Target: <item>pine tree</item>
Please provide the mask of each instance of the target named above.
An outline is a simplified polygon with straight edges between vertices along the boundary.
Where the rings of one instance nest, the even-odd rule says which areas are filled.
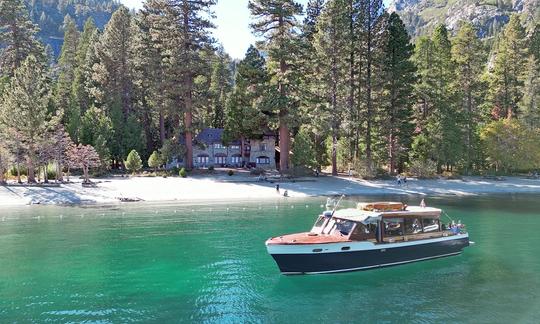
[[[124,163],[127,170],[132,172],[133,173],[134,173],[142,168],[142,161],[137,151],[135,150],[131,150],[127,157],[126,161]]]
[[[345,50],[347,45],[346,31],[348,26],[345,13],[346,13],[346,2],[339,0],[335,0],[328,3],[318,21],[317,25],[318,33],[314,36],[314,40],[317,57],[316,63],[319,69],[317,77],[319,86],[322,90],[323,103],[317,111],[319,116],[323,116],[324,124],[330,130],[331,142],[332,143],[331,154],[332,174],[337,175],[338,170],[337,161],[338,139],[339,141],[341,123],[344,117],[344,106],[342,89],[347,78],[347,71],[342,62],[342,57],[346,56]]]
[[[77,53],[77,47],[79,35],[75,22],[70,16],[66,16],[63,23],[64,35],[64,40],[58,63],[59,75],[56,83],[55,96],[55,103],[56,107],[64,112],[64,117],[63,124],[67,125],[68,133],[70,133],[71,137],[77,139],[78,137],[77,133],[80,121],[80,108],[72,96],[72,89],[75,78],[75,72],[78,66]]]
[[[477,127],[482,120],[480,112],[480,107],[483,102],[485,85],[480,78],[486,60],[485,49],[482,43],[477,36],[477,31],[471,23],[466,22],[461,24],[456,36],[453,40],[452,53],[452,59],[455,63],[456,67],[456,75],[453,86],[459,100],[458,104],[459,110],[463,115],[465,130],[466,159],[465,166],[468,172],[473,167],[472,163],[476,161],[475,153],[480,151],[478,146]]]
[[[133,75],[132,18],[127,8],[121,6],[114,14],[107,25],[96,49],[98,64],[94,64],[92,78],[96,82],[97,86],[93,91],[100,106],[111,119],[116,140],[109,143],[109,149],[113,160],[121,162],[131,148],[141,149],[141,137],[142,131],[136,113],[133,108],[134,97],[133,86]]]
[[[412,121],[412,105],[414,104],[413,87],[416,81],[416,68],[411,59],[413,53],[414,47],[410,42],[410,38],[398,14],[392,13],[389,18],[386,28],[387,38],[386,45],[384,49],[383,76],[384,84],[383,89],[383,94],[384,98],[380,113],[381,131],[381,135],[386,139],[388,156],[388,170],[390,174],[394,174],[398,164],[402,165],[406,156],[407,151],[411,144],[411,139],[414,128]]]
[[[297,36],[294,31],[299,25],[296,18],[302,11],[302,6],[293,0],[250,0],[248,5],[251,15],[255,18],[255,22],[250,25],[256,34],[264,37],[269,58],[269,65],[272,69],[273,81],[277,89],[277,97],[270,101],[277,103],[273,109],[277,110],[279,129],[280,169],[283,172],[288,170],[289,166],[290,138],[290,128],[294,123],[297,111],[297,103],[293,95],[294,80],[296,76],[291,69],[297,48]]]
[[[523,97],[520,108],[523,113],[523,119],[526,124],[533,128],[540,128],[540,24],[537,24],[531,35],[529,42],[529,50],[528,52],[529,56],[526,65],[526,74]]]
[[[384,24],[384,13],[382,0],[367,0],[362,3],[362,12],[359,21],[363,35],[360,44],[364,57],[363,84],[365,96],[365,105],[366,109],[365,114],[366,125],[365,132],[365,146],[366,164],[369,173],[373,167],[373,152],[372,147],[373,137],[373,125],[376,113],[374,105],[374,94],[377,90],[377,73],[378,64],[377,59],[378,51],[381,47]]]
[[[36,57],[38,62],[45,62],[43,47],[36,38],[38,27],[31,22],[26,8],[22,0],[4,0],[0,2],[0,75],[13,76],[14,72],[30,54]]]
[[[33,56],[29,56],[15,72],[10,84],[4,94],[0,104],[0,123],[3,128],[12,130],[11,139],[21,143],[27,158],[28,176],[28,182],[35,182],[34,170],[36,166],[37,159],[37,155],[40,143],[55,126],[59,122],[58,117],[54,115],[49,111],[50,87],[47,72],[44,66]],[[16,135],[20,135],[20,139]],[[12,146],[20,146],[16,144]]]
[[[266,70],[266,63],[264,58],[254,46],[250,46],[247,51],[244,59],[238,63],[234,89],[228,99],[226,106],[226,118],[224,134],[224,141],[227,142],[240,139],[241,145],[242,157],[245,158],[245,143],[246,139],[260,137],[268,127],[268,118],[261,103],[264,99],[268,87],[269,76]]]
[[[79,108],[79,116],[66,117],[75,125],[67,128],[72,128],[71,133],[77,133],[74,129],[77,124],[77,119],[87,111],[93,103],[93,99],[90,93],[90,89],[92,88],[91,73],[92,67],[94,63],[98,63],[93,58],[95,55],[95,47],[98,37],[98,31],[92,18],[88,18],[85,24],[77,45],[76,60],[77,62],[72,85],[72,92],[71,96],[73,101],[73,105]]]
[[[230,69],[231,61],[230,57],[221,48],[216,52],[216,57],[212,65],[212,70],[210,88],[209,88],[212,100],[212,115],[211,125],[215,128],[224,128],[225,120],[225,105],[229,94],[232,88],[232,74]]]
[[[493,68],[490,72],[490,78],[489,101],[493,110],[492,114],[496,118],[508,117],[515,116],[518,112],[518,105],[522,98],[523,94],[523,87],[525,78],[527,51],[525,32],[518,15],[512,15],[509,22],[500,36],[501,37],[496,54]]]
[[[154,172],[156,172],[158,167],[161,165],[161,159],[159,153],[156,151],[154,151],[150,156],[148,160],[148,165],[149,167],[154,169]]]

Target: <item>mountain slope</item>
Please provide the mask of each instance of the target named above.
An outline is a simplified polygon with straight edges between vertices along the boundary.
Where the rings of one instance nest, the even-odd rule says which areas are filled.
[[[389,10],[398,12],[406,24],[409,32],[415,36],[423,35],[432,31],[437,24],[443,22],[448,26],[450,30],[455,30],[460,20],[470,21],[478,28],[480,37],[489,37],[493,35],[503,26],[507,23],[511,14],[516,13],[521,14],[524,22],[528,25],[531,25],[533,21],[540,21],[540,0],[392,0],[389,6]]]
[[[24,0],[30,14],[32,21],[38,25],[40,29],[39,36],[44,43],[51,45],[56,57],[59,53],[63,42],[63,32],[62,28],[65,16],[70,15],[76,22],[80,30],[87,18],[92,17],[98,28],[102,29],[109,20],[112,14],[119,6],[118,2],[114,0]]]

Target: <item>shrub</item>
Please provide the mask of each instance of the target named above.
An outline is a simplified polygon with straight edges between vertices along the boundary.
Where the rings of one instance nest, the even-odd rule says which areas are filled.
[[[56,164],[50,163],[52,164],[48,164],[46,168],[47,176],[47,177],[49,180],[53,180],[56,179],[57,173],[57,169]]]
[[[420,179],[426,179],[433,178],[437,175],[436,174],[437,167],[435,162],[431,160],[427,159],[428,160],[416,160],[411,163],[410,168],[411,173],[413,174]]]
[[[142,168],[142,161],[137,151],[133,150],[128,154],[126,162],[125,160],[125,165],[126,169],[134,173]]]
[[[215,167],[212,165],[211,164],[208,168],[209,171],[214,171]]]
[[[232,170],[228,170],[227,174],[230,176],[233,176],[234,175],[234,171]]]
[[[264,175],[266,171],[262,168],[257,167],[257,168],[252,169],[250,172],[251,175],[259,176],[260,175]]]
[[[363,160],[357,160],[353,162],[353,167],[355,171],[355,175],[360,178],[365,179],[373,179],[377,177],[377,170],[374,166],[369,167],[367,162]]]
[[[150,156],[148,160],[148,165],[149,167],[154,169],[154,172],[156,172],[158,167],[161,165],[161,158],[158,152],[156,151],[154,151]]]
[[[186,178],[187,176],[187,170],[186,172],[185,168],[181,168],[179,172],[179,176],[183,178]]]

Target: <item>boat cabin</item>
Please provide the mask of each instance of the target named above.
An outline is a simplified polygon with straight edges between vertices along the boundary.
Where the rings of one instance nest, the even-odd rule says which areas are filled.
[[[359,204],[358,208],[341,209],[334,212],[328,211],[319,216],[309,234],[314,236],[327,235],[341,238],[345,237],[350,241],[363,241],[367,240],[380,243],[412,240],[443,236],[440,218],[441,210],[436,208],[412,206],[407,206],[400,203],[384,203],[384,205],[370,204]]]

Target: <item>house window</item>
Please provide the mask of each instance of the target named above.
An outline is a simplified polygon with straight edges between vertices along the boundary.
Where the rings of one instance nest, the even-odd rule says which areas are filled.
[[[232,145],[231,144],[230,149],[235,150],[239,150],[240,148],[240,146],[238,145]]]
[[[267,146],[266,143],[261,143],[259,149],[261,151],[265,151],[267,150]]]
[[[265,156],[261,156],[256,158],[256,163],[259,164],[270,164],[270,158]]]
[[[214,146],[215,149],[224,149],[225,147],[220,143],[215,143]]]
[[[227,157],[225,156],[216,156],[215,159],[215,163],[218,164],[226,164]]]
[[[241,156],[237,155],[233,156],[231,158],[231,163],[236,164],[242,163],[241,162]]]
[[[209,157],[206,155],[201,155],[197,156],[197,163],[200,164],[207,164],[209,160]]]

